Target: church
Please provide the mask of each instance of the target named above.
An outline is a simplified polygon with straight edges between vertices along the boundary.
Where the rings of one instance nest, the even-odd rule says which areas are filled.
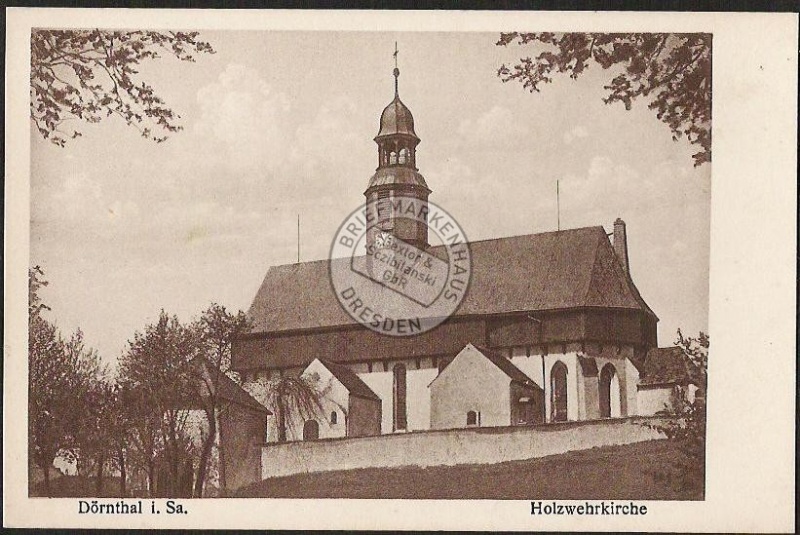
[[[466,427],[532,425],[637,415],[640,385],[649,353],[657,356],[657,316],[642,298],[631,277],[625,221],[616,218],[609,231],[597,226],[469,242],[472,263],[471,282],[458,309],[439,326],[412,336],[387,336],[360,325],[343,309],[329,281],[330,259],[270,267],[248,311],[253,330],[234,342],[231,368],[240,374],[247,389],[284,375],[303,376],[316,384],[323,395],[319,415],[286,424],[288,441],[364,436]],[[410,109],[399,99],[398,71],[395,67],[395,97],[382,112],[376,137],[378,166],[364,192],[367,202],[383,197],[407,196],[426,203],[432,190],[419,171],[416,150],[419,141]],[[426,224],[405,225],[388,218],[375,231],[388,233],[423,250],[430,248]],[[267,418],[266,442],[278,441],[277,419]],[[649,362],[649,368],[658,369],[658,363]]]

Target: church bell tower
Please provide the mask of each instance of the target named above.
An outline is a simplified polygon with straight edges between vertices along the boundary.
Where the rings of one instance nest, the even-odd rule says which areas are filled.
[[[374,140],[378,147],[378,166],[364,194],[368,206],[378,206],[376,221],[367,234],[368,243],[374,244],[379,243],[381,235],[389,234],[422,249],[428,248],[428,227],[426,221],[402,216],[395,211],[397,204],[391,201],[400,197],[410,199],[427,213],[427,200],[431,191],[416,166],[416,149],[420,141],[415,132],[413,116],[408,108],[399,98],[399,70],[397,66],[397,49],[395,49],[394,87],[395,91],[394,98],[381,114],[379,131]]]

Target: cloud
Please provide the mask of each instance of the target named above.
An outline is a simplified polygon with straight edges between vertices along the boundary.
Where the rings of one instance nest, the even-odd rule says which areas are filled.
[[[497,149],[518,147],[527,137],[529,133],[528,127],[508,108],[495,105],[476,119],[464,119],[458,127],[458,133],[463,137],[464,141],[473,148]]]
[[[139,206],[131,200],[123,200],[107,194],[101,182],[86,172],[77,172],[64,174],[57,183],[52,184],[52,189],[37,192],[36,202],[32,208],[32,219],[41,222],[50,222],[60,226],[71,226],[90,230],[97,235],[109,232],[111,226],[116,226],[123,223],[127,225],[133,220],[139,217]]]
[[[578,125],[563,134],[563,140],[565,144],[571,144],[574,140],[589,137],[589,130],[584,126]]]
[[[197,101],[200,107],[200,117],[195,126],[195,133],[205,141],[210,152],[205,155],[224,158],[228,167],[240,172],[274,169],[285,159],[288,146],[288,140],[285,132],[287,115],[290,109],[289,100],[283,93],[275,92],[255,70],[236,64],[230,64],[218,77],[217,81],[201,88],[197,94]]]

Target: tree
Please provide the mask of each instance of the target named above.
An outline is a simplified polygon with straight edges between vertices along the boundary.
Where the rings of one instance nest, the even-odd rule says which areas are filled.
[[[72,459],[76,457],[83,418],[84,402],[93,380],[100,374],[99,357],[95,351],[85,346],[80,329],[65,341],[54,324],[42,317],[41,312],[49,309],[40,299],[39,290],[47,285],[42,268],[38,266],[29,269],[29,400],[28,413],[29,429],[28,438],[29,456],[44,472],[45,493],[49,496],[51,492],[49,475],[55,459],[60,456]]]
[[[195,62],[194,54],[215,53],[211,45],[198,39],[198,32],[179,32],[34,29],[31,34],[30,116],[40,134],[59,146],[65,146],[67,139],[82,135],[76,128],[68,132],[60,129],[67,120],[79,120],[95,124],[105,117],[115,115],[139,130],[142,136],[158,142],[164,141],[168,134],[183,129],[177,122],[178,116],[155,91],[151,85],[136,79],[138,65],[145,60],[160,58],[162,54],[171,55],[182,61]],[[161,129],[163,135],[153,134],[153,128]]]
[[[622,102],[629,111],[634,100],[640,97],[650,98],[649,108],[655,111],[658,118],[669,126],[675,141],[684,135],[693,144],[699,145],[700,151],[693,155],[696,167],[711,160],[711,34],[628,33],[624,34],[594,33],[531,33],[510,32],[501,34],[497,46],[520,45],[533,45],[537,48],[545,47],[534,57],[524,57],[514,66],[502,65],[496,72],[503,82],[518,81],[532,92],[539,92],[541,83],[551,83],[553,73],[568,73],[572,79],[577,79],[594,61],[604,69],[616,67],[618,72],[604,88],[609,91],[608,96],[603,99],[605,103]]]
[[[202,344],[195,330],[188,326],[181,324],[176,316],[170,316],[162,310],[157,323],[146,326],[144,332],[137,332],[120,360],[120,380],[126,389],[130,390],[137,410],[139,444],[148,464],[148,476],[151,492],[158,486],[155,471],[157,456],[162,455],[170,476],[165,482],[169,486],[158,491],[168,496],[177,496],[181,490],[179,484],[183,463],[192,456],[192,443],[188,426],[189,409],[194,401],[192,386],[192,362],[202,354]]]
[[[672,408],[658,413],[666,418],[662,422],[649,425],[665,434],[668,440],[675,441],[680,455],[665,472],[655,475],[668,481],[678,488],[702,488],[705,471],[706,409],[707,370],[709,343],[709,336],[701,331],[697,337],[685,337],[679,328],[675,345],[681,347],[687,359],[691,378],[697,389],[694,393],[684,389],[679,389],[674,394]]]
[[[316,381],[306,377],[282,374],[261,383],[260,386],[265,394],[265,405],[274,411],[277,418],[278,442],[287,442],[287,427],[294,427],[298,419],[302,421],[319,416],[322,411],[322,399],[325,395],[318,389]]]
[[[129,404],[129,397],[126,390],[121,386],[119,382],[115,381],[106,392],[105,402],[106,406],[104,426],[109,439],[107,445],[111,459],[111,465],[120,473],[120,497],[127,497],[128,457],[132,442],[131,433],[134,415]]]
[[[202,497],[211,455],[218,436],[217,418],[224,407],[219,395],[220,383],[224,375],[229,374],[231,359],[231,348],[233,339],[240,334],[249,330],[249,322],[242,310],[235,314],[228,312],[224,306],[213,303],[201,315],[195,326],[199,333],[204,345],[204,365],[196,370],[197,378],[195,385],[198,390],[197,395],[205,412],[209,431],[203,439],[193,497]]]

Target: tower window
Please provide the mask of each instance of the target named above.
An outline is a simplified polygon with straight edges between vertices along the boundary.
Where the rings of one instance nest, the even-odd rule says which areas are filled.
[[[333,424],[337,424],[338,420],[338,415],[336,411],[332,411],[330,417],[330,423]]]
[[[392,213],[391,198],[391,192],[387,190],[379,191],[377,195],[377,200],[375,208],[377,212],[378,221],[383,222],[390,221]]]

